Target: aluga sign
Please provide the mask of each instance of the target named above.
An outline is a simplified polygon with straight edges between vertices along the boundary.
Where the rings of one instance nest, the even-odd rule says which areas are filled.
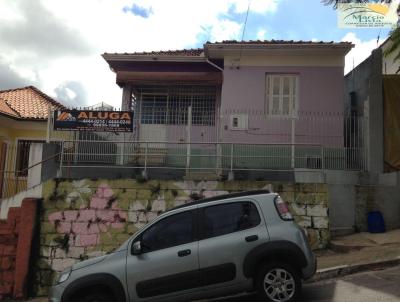
[[[63,110],[54,112],[54,130],[68,131],[83,131],[81,130],[90,131],[117,132],[132,132],[133,130],[132,124],[133,116],[133,112],[125,111],[102,111],[80,110]]]

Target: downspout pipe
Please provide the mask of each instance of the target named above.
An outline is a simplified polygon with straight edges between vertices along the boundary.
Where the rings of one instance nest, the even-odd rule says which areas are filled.
[[[206,57],[205,58],[206,62],[210,64],[212,66],[220,70],[220,71],[224,71],[225,70],[216,64],[212,62]]]

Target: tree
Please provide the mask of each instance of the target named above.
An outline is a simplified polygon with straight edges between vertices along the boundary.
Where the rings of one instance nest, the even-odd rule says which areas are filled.
[[[343,3],[368,3],[373,2],[370,0],[322,0],[322,4],[323,3],[326,5],[331,5],[333,4],[335,9],[337,8],[338,4]],[[381,3],[390,3],[393,1],[391,0],[380,0]]]

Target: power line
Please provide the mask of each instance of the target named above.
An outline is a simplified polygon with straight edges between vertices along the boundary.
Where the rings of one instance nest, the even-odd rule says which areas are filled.
[[[243,42],[246,29],[248,19],[251,3],[252,0],[249,0],[248,3],[247,11],[242,33],[241,42]],[[242,51],[243,45],[241,45],[240,50],[239,60],[237,68],[241,67],[240,66],[241,59],[242,55]]]

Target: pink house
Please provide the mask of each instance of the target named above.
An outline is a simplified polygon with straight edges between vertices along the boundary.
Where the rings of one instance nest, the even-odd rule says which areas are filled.
[[[344,107],[344,57],[354,45],[343,42],[272,41],[227,41],[205,44],[203,48],[186,50],[114,54],[104,53],[104,58],[116,74],[116,83],[123,88],[122,108],[135,111],[135,141],[140,142],[155,142],[159,148],[171,149],[173,144],[191,143],[190,156],[197,154],[198,165],[211,155],[215,155],[213,164],[229,165],[278,169],[287,168],[321,168],[325,164],[345,169],[348,143]],[[235,158],[232,164],[232,152]]]

